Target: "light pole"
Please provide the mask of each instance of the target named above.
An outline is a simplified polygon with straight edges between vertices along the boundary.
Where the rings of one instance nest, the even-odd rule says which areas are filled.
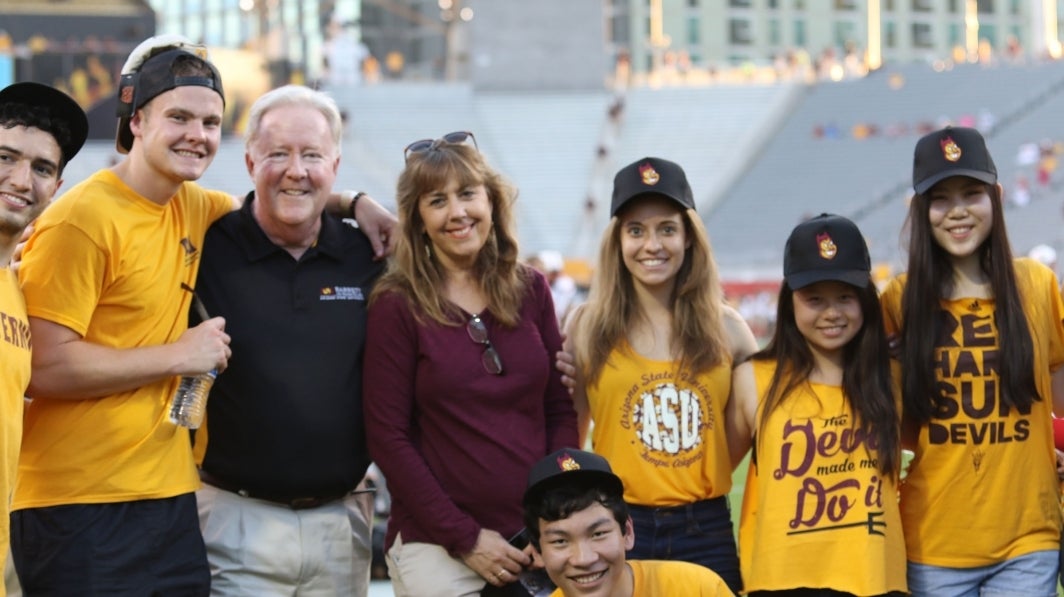
[[[463,79],[466,75],[465,70],[468,54],[468,37],[466,33],[465,24],[472,20],[475,14],[471,7],[462,5],[462,0],[438,0],[438,5],[440,9],[440,17],[444,24],[445,63],[444,74],[445,80],[452,81]]]
[[[880,0],[868,0],[867,7],[868,13],[867,24],[868,30],[867,34],[866,67],[869,72],[878,69],[882,64],[881,9]]]
[[[663,0],[650,0],[649,11],[650,35],[649,41],[651,48],[652,55],[651,78],[656,81],[660,75],[663,63],[663,54],[665,49],[671,43],[671,39],[664,34],[663,11]]]
[[[1051,57],[1055,59],[1060,58],[1062,53],[1061,43],[1059,39],[1058,23],[1057,0],[1043,0],[1041,20],[1043,25],[1043,37],[1042,41],[1046,53]]]
[[[965,13],[965,33],[966,49],[969,62],[977,62],[979,58],[979,30],[978,7],[977,0],[966,0]]]

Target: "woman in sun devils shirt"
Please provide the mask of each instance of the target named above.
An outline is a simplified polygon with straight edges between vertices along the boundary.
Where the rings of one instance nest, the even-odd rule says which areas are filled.
[[[900,496],[907,546],[909,587],[914,596],[996,594],[1015,596],[1056,596],[1060,523],[1059,494],[1051,427],[1051,411],[1064,397],[1053,395],[1051,379],[1064,371],[1064,308],[1053,271],[1029,258],[1013,259],[1006,232],[996,168],[981,134],[973,129],[948,127],[919,139],[914,152],[914,195],[908,217],[910,239],[908,273],[893,280],[882,295],[888,330],[900,332],[905,420],[916,436],[915,455]]]

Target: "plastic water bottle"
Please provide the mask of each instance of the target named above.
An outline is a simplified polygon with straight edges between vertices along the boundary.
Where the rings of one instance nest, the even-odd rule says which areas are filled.
[[[217,370],[212,370],[206,373],[195,376],[183,376],[171,404],[169,418],[174,424],[191,429],[198,429],[202,423],[205,415],[207,399],[211,388],[217,376]]]

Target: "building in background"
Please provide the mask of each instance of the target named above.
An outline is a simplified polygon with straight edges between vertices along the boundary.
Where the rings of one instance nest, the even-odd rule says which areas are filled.
[[[194,1],[148,0],[158,14],[158,33],[178,33],[205,44],[211,48],[232,48],[254,52],[265,60],[268,65],[272,85],[277,86],[288,82],[313,83],[323,78],[327,71],[325,58],[330,34],[336,31],[357,33],[361,4],[361,0],[198,0]]]
[[[238,133],[243,106],[264,90],[289,82],[346,86],[394,80],[459,82],[479,90],[548,91],[601,89],[612,87],[744,83],[785,79],[836,80],[861,76],[885,64],[923,62],[948,67],[952,63],[1060,57],[1060,22],[1063,0],[540,0],[531,3],[501,0],[62,0],[2,0],[0,27],[0,80],[39,80],[67,90],[91,112],[113,93],[113,84],[125,56],[138,41],[157,33],[178,33],[206,44],[225,75],[234,106],[226,123]],[[109,126],[112,110],[100,108]]]
[[[539,0],[535,2],[510,2],[495,0],[412,0],[402,1],[364,0],[362,4],[361,35],[374,56],[381,60],[384,78],[423,80],[467,81],[479,89],[512,90],[553,90],[603,88],[608,52],[605,35],[603,3],[597,0]]]
[[[663,70],[703,69],[711,72],[743,65],[805,66],[829,69],[836,64],[845,69],[847,63],[863,68],[876,68],[885,63],[988,60],[990,54],[1019,57],[1060,57],[1059,29],[1062,2],[1055,0],[625,0],[603,0],[608,3],[610,43],[615,56],[630,55],[632,72],[638,76]]]
[[[611,82],[650,84],[715,82],[726,73],[746,73],[748,81],[759,71],[836,79],[860,75],[885,63],[985,61],[1003,57],[1016,59],[1060,55],[1059,31],[1063,0],[586,0],[521,2],[498,0],[104,0],[92,3],[99,11],[153,7],[159,33],[180,33],[213,47],[245,49],[265,57],[272,83],[328,81],[330,43],[335,37],[355,48],[360,72],[357,81],[402,80],[471,82],[479,88],[584,88]],[[4,7],[33,6],[42,14],[59,14],[88,0],[41,4],[25,0],[5,0]]]

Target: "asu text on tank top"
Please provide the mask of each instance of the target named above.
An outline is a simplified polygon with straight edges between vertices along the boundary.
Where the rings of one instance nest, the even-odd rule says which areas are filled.
[[[731,487],[731,471],[724,426],[724,410],[730,390],[731,376],[730,357],[710,371],[693,377],[685,372],[677,374],[677,362],[651,360],[638,355],[625,342],[612,352],[597,383],[590,386],[587,391],[590,410],[594,423],[592,434],[593,449],[608,459],[614,471],[624,481],[626,502],[647,506],[670,506],[694,502],[727,494]]]

